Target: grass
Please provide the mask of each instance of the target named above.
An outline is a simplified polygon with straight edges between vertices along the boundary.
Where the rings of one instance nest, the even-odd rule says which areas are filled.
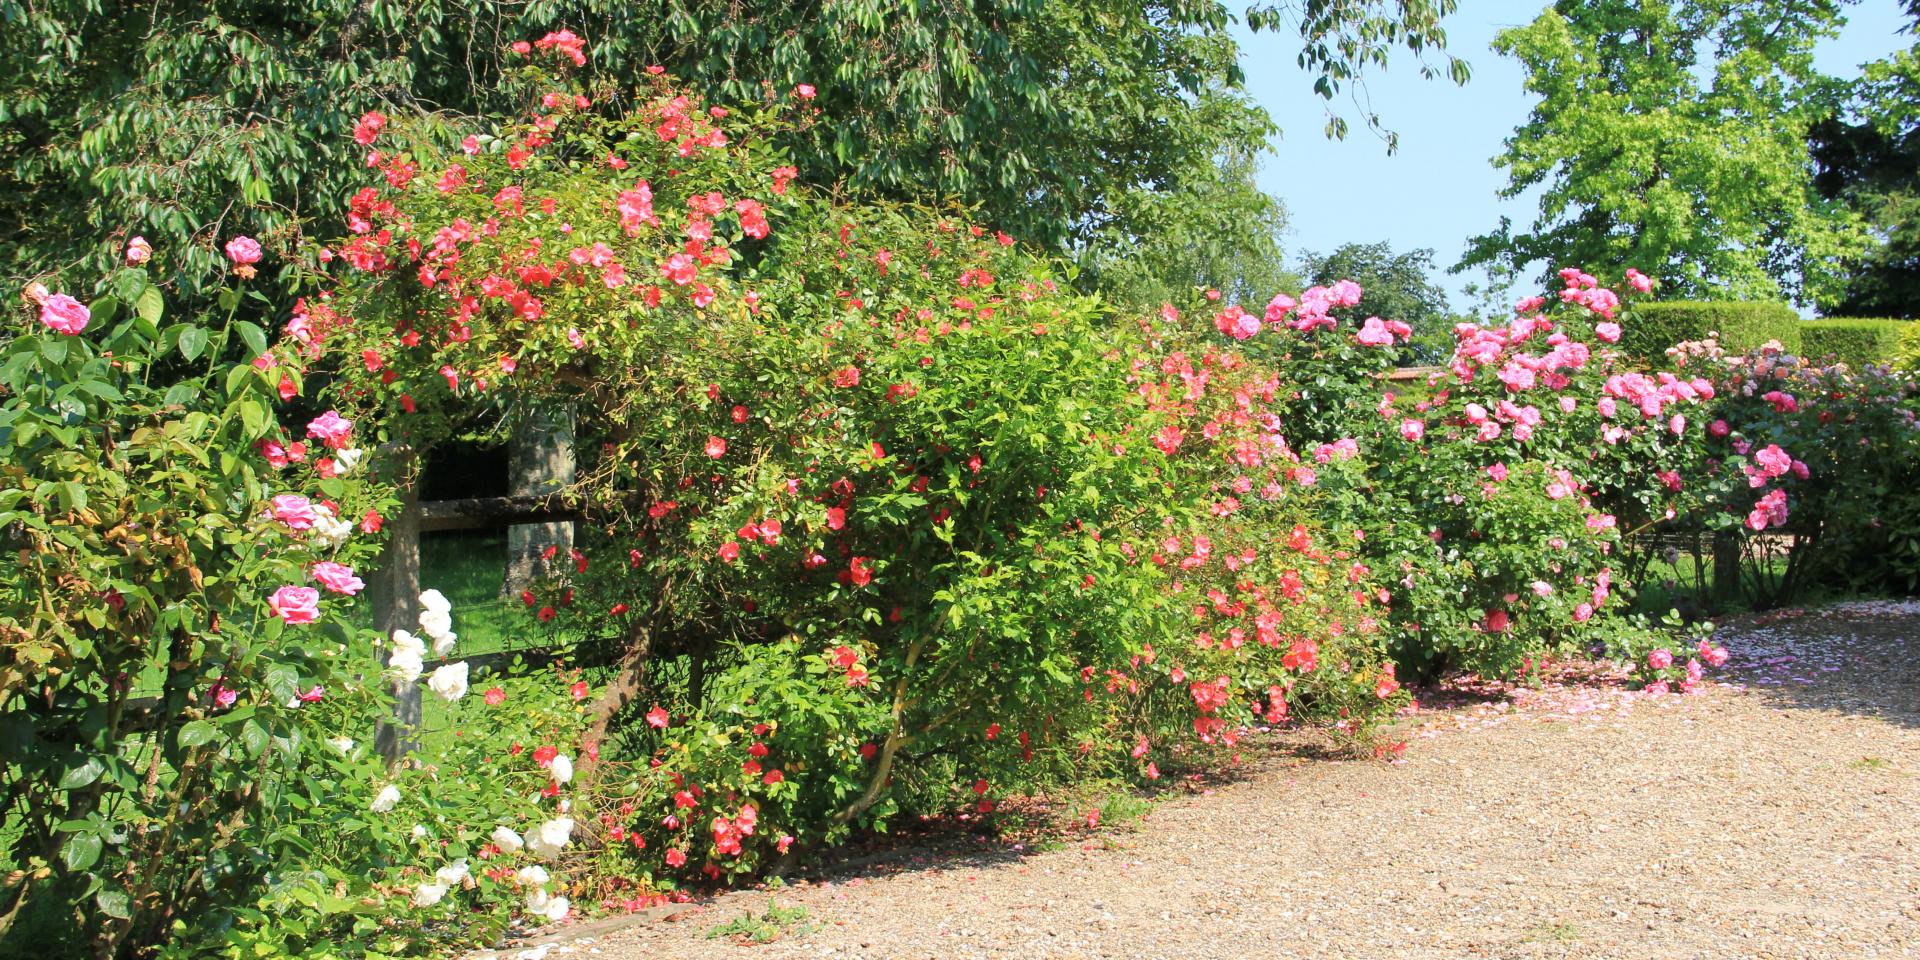
[[[813,924],[807,922],[808,911],[802,906],[782,907],[770,896],[766,911],[757,917],[750,911],[725,923],[717,925],[708,932],[708,938],[726,938],[759,944],[770,943],[780,939],[804,937],[814,930]]]

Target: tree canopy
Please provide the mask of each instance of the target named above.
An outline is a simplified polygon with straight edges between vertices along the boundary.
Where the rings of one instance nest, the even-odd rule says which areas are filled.
[[[1668,293],[1686,296],[1783,297],[1806,304],[1824,298],[1843,282],[1846,258],[1863,248],[1866,235],[1851,210],[1815,191],[1807,131],[1832,109],[1838,87],[1813,68],[1812,47],[1842,22],[1836,0],[1732,2],[1712,0],[1562,2],[1531,23],[1499,34],[1494,47],[1521,62],[1536,106],[1493,162],[1510,174],[1500,196],[1513,199],[1539,190],[1539,216],[1523,231],[1504,218],[1496,230],[1473,239],[1459,268],[1481,264],[1552,270],[1568,265],[1617,272],[1629,266],[1662,276]]]
[[[1092,266],[1123,264],[1153,270],[1164,258],[1131,248],[1156,228],[1219,247],[1247,237],[1246,223],[1276,224],[1274,202],[1246,186],[1246,158],[1259,152],[1273,131],[1271,120],[1243,92],[1230,26],[1233,14],[1218,0],[985,0],[969,4],[927,4],[910,0],[712,3],[697,0],[168,0],[105,8],[92,0],[0,0],[0,228],[15,240],[0,254],[0,271],[17,279],[111,259],[112,238],[144,233],[173,260],[170,281],[188,291],[217,276],[219,235],[248,232],[271,242],[288,238],[304,220],[333,232],[354,172],[363,162],[344,135],[362,111],[476,113],[499,107],[497,52],[507,40],[561,27],[577,31],[593,44],[591,71],[619,79],[659,64],[717,103],[738,105],[789,95],[803,83],[833,119],[798,131],[787,146],[804,177],[848,192],[978,206],[980,217],[1044,249],[1080,254]],[[1440,20],[1454,0],[1261,3],[1245,11],[1255,29],[1297,31],[1300,62],[1323,98],[1356,82],[1397,48],[1421,58],[1445,45]],[[1421,69],[1464,79],[1465,65],[1451,59]],[[1256,252],[1270,230],[1251,231]]]
[[[1920,43],[1882,60],[1866,64],[1845,109],[1816,125],[1810,134],[1818,171],[1815,184],[1823,197],[1844,202],[1868,223],[1878,243],[1849,260],[1845,285],[1820,306],[1827,314],[1912,318],[1920,315]],[[1910,34],[1920,27],[1920,0],[1906,4],[1914,23],[1907,28]]]

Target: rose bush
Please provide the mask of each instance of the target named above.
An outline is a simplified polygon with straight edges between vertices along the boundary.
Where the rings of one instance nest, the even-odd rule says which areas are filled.
[[[704,107],[655,78],[625,122],[590,112],[602,95],[529,71],[532,117],[445,151],[377,117],[362,122],[381,180],[356,196],[354,232],[334,249],[340,284],[304,306],[276,362],[290,368],[332,363],[341,407],[418,446],[485,424],[499,408],[557,404],[576,411],[581,480],[573,491],[593,519],[565,573],[526,592],[529,621],[584,624],[612,640],[622,673],[596,695],[597,721],[584,736],[603,758],[581,834],[654,888],[750,873],[905,811],[991,810],[998,797],[1097,768],[1157,776],[1162,762],[1232,745],[1248,722],[1329,719],[1358,739],[1397,697],[1374,594],[1351,543],[1313,522],[1317,492],[1283,439],[1279,376],[1173,312],[1142,325],[1113,324],[1098,301],[1064,289],[1050,264],[952,213],[832,204],[797,184],[768,143],[782,120]]]

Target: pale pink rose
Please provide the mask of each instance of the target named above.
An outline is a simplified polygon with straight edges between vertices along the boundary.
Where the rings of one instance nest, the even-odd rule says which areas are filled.
[[[125,259],[128,264],[137,266],[148,262],[152,253],[151,245],[142,236],[135,236],[129,240],[125,252]]]
[[[269,609],[289,625],[297,625],[315,622],[318,618],[319,591],[314,588],[286,585],[277,589],[268,599]]]
[[[271,511],[274,519],[285,524],[290,530],[303,531],[313,528],[318,517],[311,503],[306,497],[295,494],[282,494],[274,497],[271,502]]]
[[[356,576],[351,568],[336,562],[324,561],[314,564],[312,572],[316,580],[331,592],[347,595],[354,595],[366,586],[364,582]]]
[[[1425,426],[1423,421],[1416,419],[1405,419],[1400,426],[1400,433],[1407,441],[1418,442],[1424,436]]]
[[[224,249],[229,259],[237,266],[246,266],[258,263],[262,256],[262,250],[258,242],[248,236],[238,236],[228,241]]]
[[[90,320],[90,310],[70,296],[65,294],[50,294],[42,305],[40,319],[43,324],[56,332],[68,335],[77,335],[85,329]]]
[[[328,447],[337,449],[346,441],[353,426],[353,422],[342,417],[335,411],[329,410],[308,424],[307,435],[321,439]]]

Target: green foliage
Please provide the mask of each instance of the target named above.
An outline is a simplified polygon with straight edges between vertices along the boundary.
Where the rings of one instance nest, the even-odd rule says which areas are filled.
[[[360,730],[381,701],[367,639],[345,626],[345,597],[321,598],[311,624],[276,615],[268,600],[280,588],[306,585],[317,563],[356,564],[374,549],[338,517],[388,505],[377,486],[351,475],[346,452],[316,452],[337,469],[270,471],[255,446],[295,442],[278,422],[274,380],[255,367],[222,365],[217,337],[259,335],[226,317],[174,316],[146,272],[128,267],[105,279],[85,330],[69,335],[15,315],[0,349],[0,625],[0,829],[13,870],[0,881],[0,940],[10,954],[49,928],[64,931],[59,950],[112,957],[170,936],[169,919],[216,908],[311,848],[313,834],[294,824],[345,826],[315,807],[356,792],[367,767],[327,746],[328,735]],[[296,493],[333,501],[341,536],[303,531],[268,514],[268,498]],[[232,288],[219,297],[233,310],[244,296]]]
[[[1849,317],[1803,321],[1801,325],[1802,353],[1809,358],[1824,362],[1842,362],[1856,369],[1877,364],[1892,365],[1899,359],[1902,344],[1913,339],[1915,322],[1910,320],[1857,318]]]
[[[0,229],[12,240],[0,254],[0,276],[23,279],[81,261],[104,271],[129,235],[144,234],[163,254],[157,271],[190,292],[217,285],[220,241],[244,232],[288,251],[302,222],[334,235],[365,152],[344,136],[365,109],[424,119],[510,110],[503,41],[569,27],[592,43],[591,70],[621,81],[663,64],[707,100],[737,106],[763,104],[809,84],[830,121],[795,131],[792,157],[810,180],[874,197],[978,205],[985,220],[1054,251],[1172,271],[1159,282],[1185,284],[1193,270],[1131,249],[1164,231],[1202,238],[1231,260],[1235,219],[1271,225],[1281,214],[1276,202],[1247,187],[1240,164],[1265,149],[1272,122],[1244,95],[1227,5],[1215,0],[1000,0],[960,5],[874,0],[810,4],[681,0],[442,0],[400,4],[329,0],[212,5],[172,0],[108,9],[93,0],[0,1]],[[1364,3],[1264,3],[1247,16],[1256,29],[1298,28],[1302,65],[1327,99],[1399,48],[1423,57],[1445,44],[1439,22],[1452,0],[1370,0]],[[1463,82],[1466,67],[1448,57],[1449,73]],[[293,270],[274,278],[301,293]]]
[[[1848,260],[1845,286],[1819,304],[1827,314],[1913,318],[1920,315],[1920,172],[1920,79],[1920,49],[1918,45],[1863,66],[1863,75],[1851,83],[1847,102],[1811,130],[1813,152],[1818,165],[1817,187],[1824,197],[1844,202],[1869,224],[1878,243]],[[1920,11],[1909,5],[1909,13],[1920,23]]]
[[[1813,68],[1812,47],[1838,29],[1838,4],[1772,1],[1750,4],[1568,0],[1526,25],[1500,33],[1495,49],[1520,61],[1537,104],[1493,163],[1510,174],[1501,196],[1513,199],[1539,189],[1539,216],[1523,231],[1509,223],[1473,240],[1461,265],[1500,264],[1519,270],[1538,263],[1548,272],[1569,264],[1617,273],[1630,266],[1660,277],[1677,296],[1825,302],[1846,281],[1843,259],[1864,252],[1869,240],[1852,211],[1814,191],[1807,133],[1829,110],[1833,84]]]
[[[726,938],[757,944],[771,943],[777,940],[803,937],[812,932],[812,924],[807,922],[808,912],[803,906],[781,907],[775,898],[770,897],[765,911],[757,917],[749,910],[727,922],[714,926],[708,933],[709,938]]]
[[[786,120],[755,110],[715,117],[663,77],[629,97],[625,118],[583,111],[557,81],[530,76],[529,96],[554,95],[539,118],[476,131],[487,150],[452,153],[398,125],[377,138],[387,157],[359,201],[330,299],[310,303],[276,358],[287,368],[321,360],[347,409],[420,448],[486,425],[504,405],[563,404],[577,413],[580,498],[590,511],[570,570],[532,588],[525,616],[602,636],[622,671],[595,696],[586,742],[609,747],[597,789],[568,795],[601,845],[604,869],[659,890],[702,877],[733,882],[903,815],[993,809],[1001,797],[1101,773],[1154,777],[1158,761],[1202,756],[1231,743],[1254,717],[1336,722],[1362,740],[1397,695],[1362,571],[1312,517],[1320,495],[1269,432],[1291,400],[1268,365],[1169,313],[1115,324],[1102,301],[1067,290],[1057,264],[955,214],[908,206],[836,203],[785,173],[773,143]]]
[[[1632,356],[1658,361],[1676,344],[1714,339],[1721,348],[1734,353],[1755,349],[1769,342],[1777,342],[1789,353],[1801,352],[1804,326],[1798,314],[1785,303],[1732,301],[1660,301],[1634,304],[1622,325],[1621,349]]]

